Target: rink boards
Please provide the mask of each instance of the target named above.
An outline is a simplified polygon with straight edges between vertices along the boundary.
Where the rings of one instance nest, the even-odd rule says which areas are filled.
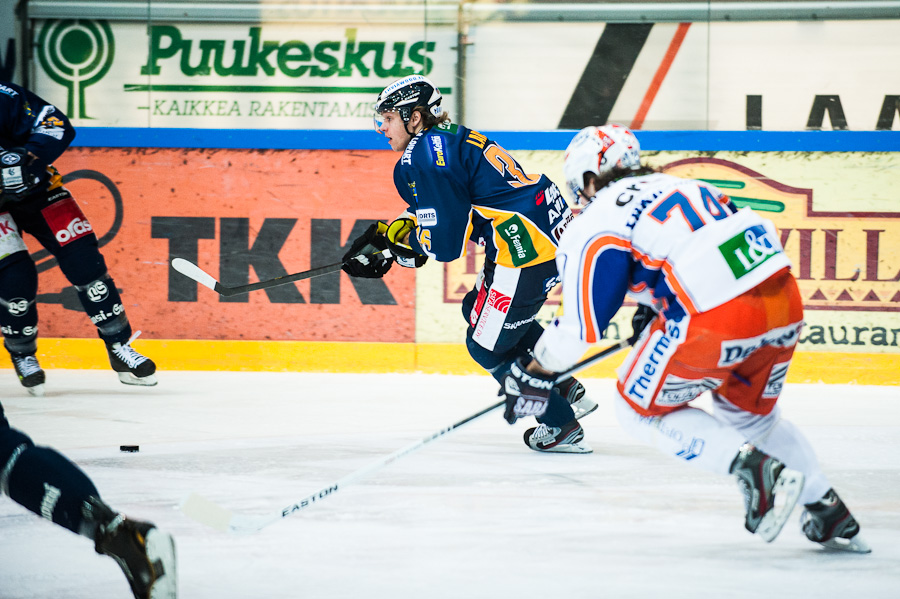
[[[339,262],[348,244],[373,220],[392,220],[403,208],[390,179],[397,154],[376,148],[385,141],[373,132],[133,130],[82,129],[76,146],[56,163],[92,224],[132,325],[143,332],[137,343],[165,369],[366,372],[480,372],[464,350],[466,320],[461,313],[462,297],[472,287],[483,260],[481,249],[470,243],[466,256],[448,264],[432,262],[417,270],[394,267],[383,280],[362,280],[335,273],[247,295],[223,298],[174,271],[169,264],[176,256],[192,261],[227,285],[240,285]],[[900,209],[893,191],[900,162],[898,135],[893,132],[638,132],[648,163],[677,176],[710,180],[740,205],[750,206],[776,223],[804,299],[806,323],[789,381],[894,384],[900,377]],[[40,354],[45,367],[108,368],[92,327],[54,261],[27,239],[39,270]],[[561,182],[562,150],[572,131],[496,132],[489,134],[510,149],[528,172],[542,172]],[[628,302],[614,318],[605,338],[613,343],[629,335],[634,304]],[[555,288],[537,318],[546,325],[559,307],[559,287]],[[599,367],[596,376],[613,376],[616,357]]]
[[[363,373],[483,374],[483,370],[469,357],[463,344],[415,344],[256,341],[147,340],[142,338],[135,342],[135,347],[153,358],[161,370],[208,371],[222,370],[239,371]],[[899,385],[900,381],[897,356],[893,354],[858,354],[834,352],[797,352],[786,380],[790,383],[813,383],[879,385]],[[102,342],[88,339],[45,339],[39,339],[38,359],[45,368],[92,369],[109,368]],[[615,370],[625,357],[623,352],[602,361],[585,372],[584,377],[601,378],[615,378]]]

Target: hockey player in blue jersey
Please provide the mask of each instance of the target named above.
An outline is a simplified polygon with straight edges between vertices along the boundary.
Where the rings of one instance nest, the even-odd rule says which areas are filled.
[[[35,445],[29,436],[9,425],[0,403],[0,492],[39,516],[93,541],[97,553],[112,557],[122,569],[136,599],[175,599],[177,592],[175,547],[171,536],[161,531],[151,523],[132,520],[110,508],[101,498],[93,482],[84,472],[54,449]]]
[[[0,321],[4,342],[21,383],[33,395],[42,395],[46,375],[36,359],[38,328],[37,306],[38,272],[21,235],[29,232],[54,257],[64,275],[76,289],[79,301],[105,343],[111,365],[123,383],[135,385],[156,385],[154,362],[131,347],[132,331],[116,286],[109,274],[92,227],[73,197],[62,184],[62,178],[52,164],[68,147],[75,136],[75,131],[65,114],[30,91],[11,83],[0,82]]]
[[[394,169],[394,184],[408,209],[390,224],[378,223],[356,240],[344,257],[344,270],[353,276],[383,277],[393,262],[372,254],[389,248],[394,261],[405,267],[421,267],[429,258],[448,263],[465,255],[468,240],[484,246],[486,258],[474,288],[463,299],[463,313],[469,324],[465,341],[471,357],[495,377],[519,357],[527,356],[544,329],[534,319],[558,279],[554,253],[560,236],[574,216],[557,187],[544,175],[527,174],[505,149],[481,133],[451,122],[440,106],[442,95],[432,82],[418,74],[392,82],[379,95],[375,104],[377,130],[386,136],[393,151],[403,152]],[[577,419],[598,407],[585,395],[583,385],[571,378],[555,388],[549,409],[539,420],[539,426],[526,430],[525,442],[534,451],[585,453],[592,451],[583,441],[584,433]]]

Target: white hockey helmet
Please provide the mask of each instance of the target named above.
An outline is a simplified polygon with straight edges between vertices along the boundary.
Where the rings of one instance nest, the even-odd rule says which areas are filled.
[[[640,166],[640,145],[631,130],[624,126],[615,124],[610,124],[599,127],[590,126],[579,131],[569,144],[566,150],[563,170],[567,185],[576,202],[586,201],[582,194],[584,190],[584,174],[590,172],[598,176],[602,176],[614,170],[637,170]]]
[[[440,105],[442,97],[440,90],[428,79],[421,75],[411,75],[395,81],[382,90],[374,105],[376,129],[381,127],[381,114],[385,112],[397,112],[404,123],[408,123],[415,108],[420,106],[425,107],[434,117],[439,117],[443,113]]]

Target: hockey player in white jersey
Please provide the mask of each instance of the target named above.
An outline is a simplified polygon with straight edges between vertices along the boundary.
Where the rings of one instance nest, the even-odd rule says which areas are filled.
[[[708,183],[666,175],[641,165],[638,140],[625,126],[608,125],[580,130],[567,149],[564,168],[568,186],[577,199],[588,204],[562,236],[556,257],[563,284],[563,309],[537,342],[531,362],[518,361],[502,380],[508,419],[540,413],[548,380],[577,362],[601,336],[628,293],[641,304],[634,318],[634,348],[619,370],[615,406],[618,419],[629,434],[669,455],[707,471],[735,476],[745,498],[746,528],[770,542],[779,534],[796,503],[803,505],[801,528],[809,539],[830,548],[866,553],[871,550],[859,535],[859,525],[828,482],[807,439],[793,424],[781,418],[777,403],[803,323],[802,300],[774,225],[747,208],[738,210],[726,195]],[[713,414],[690,403],[706,391],[712,394]]]

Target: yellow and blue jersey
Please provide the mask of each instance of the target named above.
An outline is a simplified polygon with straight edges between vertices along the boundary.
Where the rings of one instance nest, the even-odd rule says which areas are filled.
[[[394,181],[398,191],[407,204],[417,223],[415,239],[409,238],[413,249],[438,261],[449,262],[465,255],[468,240],[484,245],[487,258],[502,266],[517,268],[537,265],[554,259],[559,237],[573,217],[558,188],[543,174],[527,174],[515,159],[500,145],[478,132],[459,125],[445,123],[419,133],[410,142],[394,169]]]

